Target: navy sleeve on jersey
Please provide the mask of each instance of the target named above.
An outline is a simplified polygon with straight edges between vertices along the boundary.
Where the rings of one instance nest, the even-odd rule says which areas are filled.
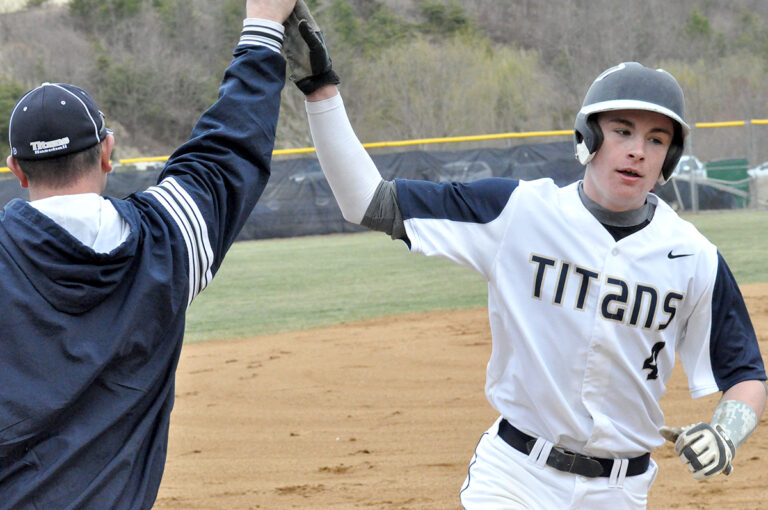
[[[520,181],[503,178],[489,178],[465,183],[460,182],[438,183],[427,181],[396,179],[399,205],[404,221],[415,218],[426,219],[444,219],[453,221],[477,223],[489,223],[499,216]]]
[[[766,375],[755,332],[742,296],[735,280],[722,255],[718,251],[718,269],[712,297],[712,321],[710,341],[710,354],[714,376],[719,388],[724,391],[738,383],[749,380],[766,380]]]
[[[396,180],[398,202],[406,232],[404,239],[410,251],[430,256],[439,256],[475,270],[488,279],[508,226],[510,215],[505,212],[514,192],[518,187],[519,181],[501,178],[491,178],[467,182],[440,183],[414,180]]]

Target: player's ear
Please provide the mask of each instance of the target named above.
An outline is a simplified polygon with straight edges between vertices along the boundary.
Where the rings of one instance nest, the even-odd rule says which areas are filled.
[[[6,161],[8,167],[11,171],[17,178],[20,182],[21,188],[28,188],[29,183],[26,176],[19,165],[17,160],[12,156],[8,156]]]

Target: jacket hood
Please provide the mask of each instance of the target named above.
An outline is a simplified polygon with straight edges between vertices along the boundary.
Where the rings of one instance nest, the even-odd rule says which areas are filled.
[[[29,279],[36,291],[56,310],[71,314],[81,314],[91,309],[109,296],[123,279],[130,276],[133,256],[138,248],[138,223],[135,211],[118,201],[111,201],[121,216],[131,226],[131,232],[126,240],[110,253],[98,253],[83,244],[55,222],[22,200],[17,199],[10,202],[5,208],[0,219],[0,236],[6,237],[9,242],[4,244],[14,262]]]

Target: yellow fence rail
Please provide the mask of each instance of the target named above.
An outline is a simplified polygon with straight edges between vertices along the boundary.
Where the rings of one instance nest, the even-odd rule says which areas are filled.
[[[741,127],[746,126],[748,123],[753,124],[756,122],[750,121],[728,121],[724,122],[707,122],[695,123],[695,128],[706,128],[729,127]]]
[[[573,130],[553,130],[551,131],[538,131],[514,132],[493,134],[421,139],[364,143],[363,148],[376,148],[399,147],[419,145],[452,143],[526,138],[560,136],[573,136]],[[749,125],[768,125],[768,119],[753,119],[746,121],[704,122],[695,123],[693,127],[698,128],[742,127]],[[127,165],[140,163],[161,162],[167,161],[170,156],[159,156],[157,157],[127,158],[118,160],[119,164]],[[315,152],[314,147],[290,149],[278,149],[273,151],[273,155],[295,155]],[[11,171],[6,167],[0,167],[0,173],[6,173]]]
[[[410,140],[364,143],[362,147],[369,148],[397,147],[443,143],[450,143],[518,138],[573,135],[573,130],[561,130],[557,131],[538,131],[494,134],[453,137],[436,138],[414,139]],[[278,149],[273,151],[273,155],[290,155],[303,154],[315,152],[315,147],[304,147],[306,148],[286,149]],[[122,164],[133,164],[145,162],[160,162],[168,160],[168,156],[153,158],[144,158],[124,159],[118,160]]]

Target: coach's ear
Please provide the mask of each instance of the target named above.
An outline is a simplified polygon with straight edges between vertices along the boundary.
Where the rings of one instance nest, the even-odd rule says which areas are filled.
[[[113,134],[109,133],[101,143],[101,153],[100,158],[101,168],[104,173],[108,173],[112,171],[111,156],[113,150],[115,145],[115,140]]]
[[[21,188],[28,188],[29,183],[27,177],[23,172],[16,159],[12,156],[8,156],[7,161],[7,166],[20,182]]]

